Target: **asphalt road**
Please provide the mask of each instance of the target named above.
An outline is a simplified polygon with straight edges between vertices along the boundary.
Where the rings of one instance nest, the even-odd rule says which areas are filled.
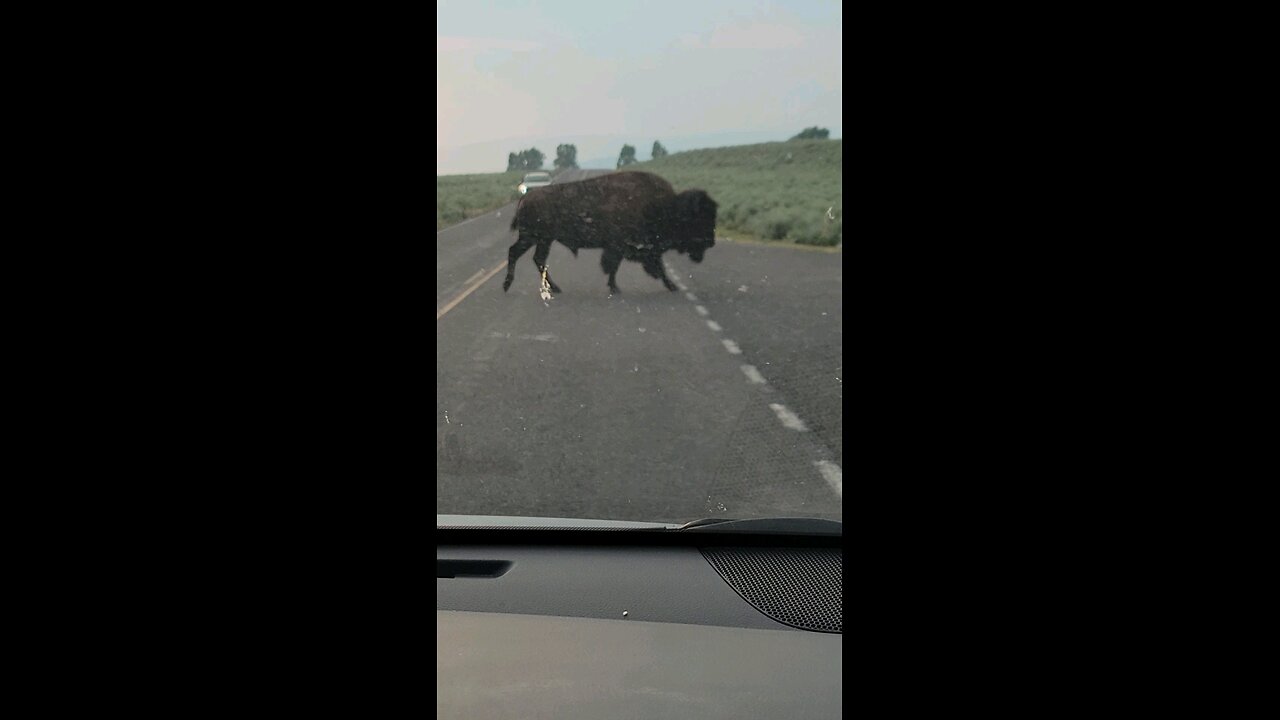
[[[610,297],[598,250],[581,250],[577,258],[557,243],[548,258],[549,272],[564,292],[543,302],[531,250],[518,260],[511,290],[502,291],[507,251],[516,236],[509,230],[514,204],[437,233],[437,513],[515,515],[680,522],[703,517],[805,516],[842,520],[842,254],[797,248],[718,241],[699,265],[672,251],[665,256],[671,278],[684,288],[670,293],[634,262],[624,262],[617,279],[622,293]],[[556,182],[580,181],[609,171],[581,170],[564,174]]]

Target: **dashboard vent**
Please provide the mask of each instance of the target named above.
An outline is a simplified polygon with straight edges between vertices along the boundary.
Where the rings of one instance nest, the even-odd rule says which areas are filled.
[[[437,558],[437,578],[498,578],[505,574],[513,565],[512,561],[489,560],[471,560],[441,559]]]
[[[759,611],[782,623],[805,630],[842,634],[842,549],[740,548],[705,547],[700,550],[712,566],[735,591]]]

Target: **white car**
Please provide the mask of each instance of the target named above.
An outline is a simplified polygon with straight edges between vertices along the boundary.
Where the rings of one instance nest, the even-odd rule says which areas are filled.
[[[549,174],[545,172],[533,172],[525,175],[523,180],[517,188],[522,196],[534,189],[547,186],[553,183]]]

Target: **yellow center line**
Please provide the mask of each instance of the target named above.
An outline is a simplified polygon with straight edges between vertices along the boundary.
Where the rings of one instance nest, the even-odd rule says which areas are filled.
[[[503,262],[462,291],[459,295],[437,311],[437,321],[486,281],[507,266],[507,261]]]

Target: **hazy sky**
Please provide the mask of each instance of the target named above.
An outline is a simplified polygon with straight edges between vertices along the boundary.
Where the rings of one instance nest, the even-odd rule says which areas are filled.
[[[832,137],[842,137],[842,15],[839,1],[753,2],[749,0],[621,0],[537,2],[526,0],[437,0],[437,174],[504,171],[507,154],[536,145],[546,156],[549,169],[558,143],[575,143],[579,161],[617,157],[623,141],[636,146],[638,159],[647,160],[655,138],[672,151],[701,146],[785,139],[812,125],[828,128]]]

